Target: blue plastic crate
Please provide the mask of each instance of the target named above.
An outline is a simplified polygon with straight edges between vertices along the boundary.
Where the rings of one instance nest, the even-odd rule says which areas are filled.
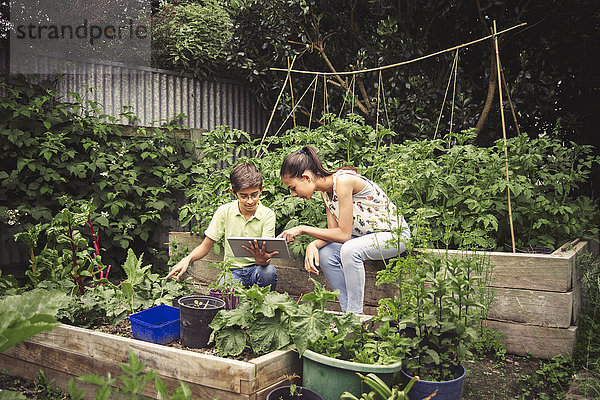
[[[137,339],[159,344],[166,344],[179,339],[180,335],[180,309],[166,305],[161,305],[136,313],[129,315],[133,337]]]

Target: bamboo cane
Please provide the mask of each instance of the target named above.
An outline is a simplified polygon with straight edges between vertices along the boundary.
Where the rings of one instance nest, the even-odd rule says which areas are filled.
[[[507,144],[506,129],[503,107],[501,71],[496,26],[496,22],[494,19],[493,24],[493,37],[495,49],[497,65],[498,82],[499,90],[498,89],[501,116],[505,158],[505,170],[507,183],[510,183],[509,174]],[[507,190],[508,206],[510,227],[512,246],[512,252],[515,253],[516,251],[512,212],[511,203],[510,186],[507,184]]]

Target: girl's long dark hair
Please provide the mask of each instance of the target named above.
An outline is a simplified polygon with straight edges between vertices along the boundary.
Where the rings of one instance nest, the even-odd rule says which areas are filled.
[[[284,160],[281,167],[280,174],[281,177],[299,178],[307,170],[311,171],[316,176],[322,178],[329,176],[336,172],[339,169],[348,169],[355,170],[355,168],[349,167],[344,167],[338,168],[332,171],[325,169],[316,151],[310,146],[305,146],[298,150],[288,155]]]

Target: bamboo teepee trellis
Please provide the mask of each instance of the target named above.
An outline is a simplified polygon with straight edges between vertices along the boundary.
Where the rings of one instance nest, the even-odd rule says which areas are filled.
[[[296,129],[295,111],[304,97],[314,84],[310,120],[312,120],[316,90],[319,78],[323,77],[324,97],[323,101],[324,109],[328,111],[329,107],[327,96],[327,76],[334,76],[338,77],[351,74],[352,78],[350,85],[343,85],[347,93],[352,99],[352,109],[354,109],[354,97],[355,79],[357,75],[373,72],[379,72],[379,85],[377,97],[377,126],[379,115],[379,96],[382,84],[381,72],[388,69],[396,68],[437,56],[452,51],[456,52],[451,70],[450,76],[436,128],[436,134],[442,114],[453,73],[454,75],[453,104],[455,95],[458,65],[458,53],[460,49],[491,39],[493,40],[496,60],[499,90],[498,89],[504,146],[505,168],[507,187],[507,195],[512,248],[512,253],[516,252],[511,202],[506,126],[503,106],[502,83],[506,91],[513,117],[518,130],[518,124],[506,82],[501,67],[498,43],[498,37],[503,34],[526,25],[526,23],[522,23],[498,32],[496,28],[496,21],[493,21],[493,27],[490,35],[462,44],[455,46],[413,59],[378,67],[347,71],[336,71],[332,72],[297,70],[293,69],[296,57],[290,62],[288,58],[288,68],[269,68],[273,71],[285,71],[287,75],[275,104],[260,144],[262,145],[269,131],[276,109],[288,83],[291,91],[292,107],[291,111],[275,135],[276,136],[292,115],[294,123],[294,129]],[[292,74],[309,74],[315,76],[308,88],[294,105],[294,95],[292,85]],[[454,106],[453,105],[450,125],[450,131],[452,126]],[[385,111],[387,117],[387,108]]]

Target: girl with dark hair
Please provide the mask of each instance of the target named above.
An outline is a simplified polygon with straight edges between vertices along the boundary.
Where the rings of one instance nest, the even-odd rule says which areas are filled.
[[[317,238],[307,246],[305,257],[305,270],[318,274],[317,266],[321,268],[333,289],[340,291],[339,300],[342,310],[359,314],[363,312],[365,276],[364,260],[379,260],[395,257],[406,249],[404,245],[397,246],[393,231],[400,230],[400,243],[405,242],[410,236],[408,225],[402,216],[397,213],[396,207],[378,185],[357,173],[354,168],[344,167],[331,171],[324,168],[315,150],[309,145],[287,156],[282,165],[280,175],[283,182],[290,190],[293,196],[309,199],[315,191],[320,191],[326,206],[327,228],[319,228],[303,225],[297,226],[286,230],[279,235],[292,243],[296,237],[305,234]]]

